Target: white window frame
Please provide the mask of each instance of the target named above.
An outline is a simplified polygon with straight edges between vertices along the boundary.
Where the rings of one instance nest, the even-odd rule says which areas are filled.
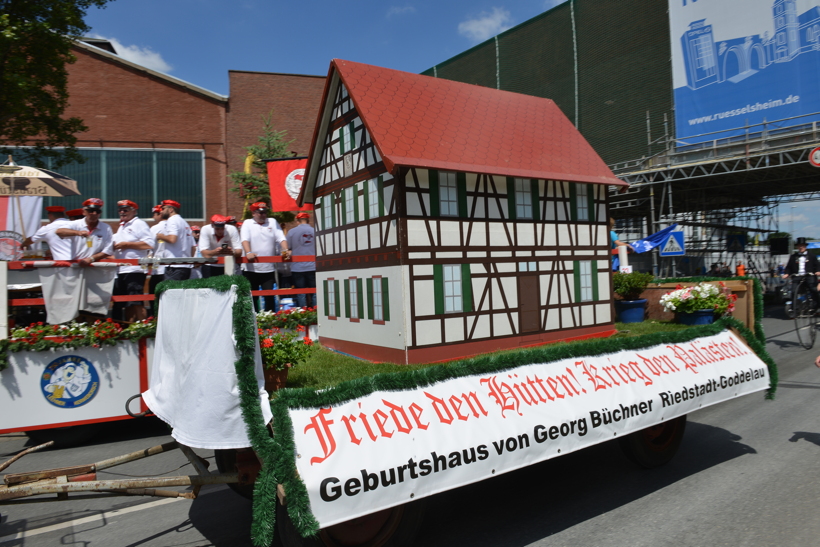
[[[340,155],[346,154],[355,148],[355,127],[353,126],[353,122],[350,122],[339,128],[339,143]]]
[[[337,308],[336,305],[337,297],[335,289],[335,279],[330,278],[332,279],[328,279],[328,301],[327,303],[328,317],[336,317],[335,313]]]
[[[344,189],[345,195],[345,224],[351,224],[355,222],[355,205],[354,201],[356,198],[356,186]]]
[[[348,278],[348,285],[349,289],[348,292],[350,316],[351,319],[358,319],[360,318],[358,306],[358,282],[357,278],[353,277]]]
[[[456,173],[443,171],[439,173],[439,203],[440,205],[439,212],[441,216],[459,217],[458,202],[458,190]]]
[[[369,219],[380,217],[380,200],[378,179],[376,178],[368,181],[369,218]]]
[[[588,302],[593,300],[593,261],[579,261],[580,293],[580,302]]]
[[[384,321],[383,307],[382,278],[380,277],[372,278],[373,315],[373,321]]]
[[[444,304],[444,309],[445,313],[459,313],[463,311],[462,277],[461,276],[462,272],[461,265],[443,265]]]
[[[532,219],[532,190],[530,181],[528,179],[514,178],[515,202],[517,219]]]
[[[329,229],[333,227],[332,223],[333,215],[332,209],[333,205],[333,200],[331,196],[326,196],[322,199],[322,203],[321,205],[323,209],[322,229],[325,230]]]
[[[589,204],[590,194],[589,196],[590,185],[586,184],[576,183],[576,217],[578,221],[589,221]]]

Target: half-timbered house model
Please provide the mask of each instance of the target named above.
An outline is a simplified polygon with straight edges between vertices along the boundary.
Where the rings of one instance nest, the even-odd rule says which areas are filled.
[[[606,336],[613,333],[607,199],[608,185],[622,185],[553,101],[534,97],[335,59],[330,67],[300,200],[315,204],[317,277],[320,340],[323,346],[371,360],[405,363],[433,362],[497,350],[570,339]]]

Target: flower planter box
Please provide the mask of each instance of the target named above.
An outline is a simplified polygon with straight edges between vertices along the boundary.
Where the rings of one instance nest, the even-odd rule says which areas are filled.
[[[714,281],[707,281],[707,283],[717,285],[722,281],[733,293],[737,295],[737,299],[732,317],[744,323],[747,328],[754,329],[754,289],[752,280],[730,279],[721,278]],[[684,287],[695,286],[699,282],[676,282],[674,283],[652,284],[640,295],[648,300],[647,315],[646,320],[674,321],[675,317],[674,312],[666,311],[660,303],[661,296],[675,289],[679,285]]]

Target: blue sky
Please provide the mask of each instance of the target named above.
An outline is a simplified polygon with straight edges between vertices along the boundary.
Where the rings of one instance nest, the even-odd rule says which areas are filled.
[[[92,28],[91,36],[110,39],[124,58],[171,75],[219,94],[228,95],[228,70],[241,70],[316,75],[325,75],[332,57],[417,73],[421,72],[562,3],[566,0],[477,0],[470,2],[455,0],[350,0],[346,2],[291,0],[115,0],[104,9],[90,9],[86,20]],[[820,238],[820,201],[780,206],[780,228],[790,232],[792,213],[796,235]]]
[[[86,19],[94,36],[110,39],[123,57],[223,95],[229,94],[227,70],[241,70],[316,75],[326,75],[331,58],[338,58],[418,73],[555,6],[565,0],[479,0],[471,2],[452,0],[403,0],[399,1],[355,0],[344,2],[293,0],[115,0],[104,9],[90,9]]]

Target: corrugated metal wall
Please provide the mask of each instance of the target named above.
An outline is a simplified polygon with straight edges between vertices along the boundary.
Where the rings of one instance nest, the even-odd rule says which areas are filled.
[[[576,122],[582,133],[608,164],[648,156],[646,113],[650,113],[652,139],[663,135],[663,114],[668,114],[670,135],[674,133],[672,110],[671,58],[667,4],[666,0],[570,0],[422,73],[422,74],[553,99],[572,122]],[[577,47],[577,78],[578,100],[576,105],[576,80],[573,17]],[[652,148],[653,154],[663,148],[660,144]]]

